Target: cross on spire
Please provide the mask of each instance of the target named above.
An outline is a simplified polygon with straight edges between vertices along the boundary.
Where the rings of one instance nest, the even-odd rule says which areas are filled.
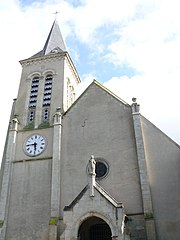
[[[57,14],[61,13],[57,11],[52,14],[55,14],[55,20],[57,18]]]

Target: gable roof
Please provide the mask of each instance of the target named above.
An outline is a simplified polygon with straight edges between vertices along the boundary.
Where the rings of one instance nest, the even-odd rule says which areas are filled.
[[[151,129],[153,129],[159,132],[159,134],[163,135],[165,138],[169,140],[169,142],[170,142],[180,149],[180,145],[176,142],[170,137],[165,133],[158,127],[152,123],[152,122],[142,115],[141,114],[141,119],[142,123],[146,122],[146,127],[147,125],[147,124],[153,128]],[[144,127],[142,124],[142,128],[144,131]]]
[[[86,185],[82,190],[77,196],[69,205],[64,207],[64,211],[67,211],[72,209],[79,201],[83,196],[88,189],[89,187],[89,185]]]
[[[48,36],[44,46],[42,50],[31,57],[32,58],[36,57],[40,57],[46,55],[51,52],[57,53],[58,52],[66,52],[66,49],[64,41],[58,24],[56,20],[54,21]]]
[[[102,195],[104,198],[105,199],[111,204],[115,207],[118,208],[122,208],[124,207],[122,203],[118,202],[108,193],[96,182],[94,186],[94,187],[100,195]],[[64,211],[68,211],[73,209],[76,204],[77,204],[87,191],[89,188],[90,186],[88,185],[90,184],[86,185],[78,195],[70,204],[70,205],[64,207]]]
[[[93,82],[102,89],[108,93],[119,101],[125,105],[130,106],[129,104],[119,97],[114,93],[108,89],[99,82],[95,80]]]
[[[94,85],[98,87],[107,93],[118,101],[125,105],[125,106],[130,107],[132,107],[129,104],[115,94],[105,87],[99,82],[95,80],[93,80],[91,84],[87,87],[75,101],[67,110],[64,114],[64,115],[69,112],[72,107],[73,109],[73,105],[74,107],[75,105],[82,97],[90,88]]]

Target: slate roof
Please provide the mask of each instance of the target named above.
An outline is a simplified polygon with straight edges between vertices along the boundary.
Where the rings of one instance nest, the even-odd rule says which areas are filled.
[[[66,52],[66,48],[61,32],[58,24],[56,20],[54,21],[48,36],[44,46],[42,50],[31,57],[29,58],[40,57],[49,54],[51,52],[57,53],[58,52]]]

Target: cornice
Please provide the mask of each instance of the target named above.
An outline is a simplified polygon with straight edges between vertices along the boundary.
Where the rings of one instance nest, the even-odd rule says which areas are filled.
[[[77,83],[81,83],[81,81],[77,71],[73,62],[68,52],[66,54],[66,61],[68,65],[69,65],[72,72],[75,77]]]
[[[22,60],[19,61],[22,66],[25,66],[35,64],[46,62],[51,61],[55,59],[62,59],[65,55],[66,57],[67,52],[63,52],[59,53],[54,53],[38,57],[30,58]]]
[[[47,62],[50,62],[56,60],[60,60],[64,58],[66,58],[65,59],[71,70],[73,75],[74,75],[77,83],[80,83],[81,81],[77,71],[69,54],[66,50],[65,52],[55,53],[53,53],[38,57],[30,58],[22,60],[19,61],[22,66],[22,67],[31,65],[40,64]]]

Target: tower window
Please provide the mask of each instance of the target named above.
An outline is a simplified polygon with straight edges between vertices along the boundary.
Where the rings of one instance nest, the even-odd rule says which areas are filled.
[[[70,81],[68,78],[67,85],[67,108],[70,107],[75,100],[75,95],[74,88],[71,84],[70,86]]]
[[[29,113],[29,117],[28,118],[29,122],[33,122],[35,114],[35,110],[30,110]]]
[[[44,108],[43,111],[43,122],[47,122],[49,119],[49,108]]]
[[[70,92],[70,80],[68,78],[67,85],[67,109],[69,106]]]
[[[47,75],[45,79],[44,91],[43,102],[43,106],[50,106],[51,101],[52,85],[52,79],[53,79],[52,75]]]
[[[29,108],[34,108],[36,107],[37,99],[38,90],[39,82],[39,77],[37,76],[33,78],[31,86],[31,90],[29,102]]]
[[[38,91],[39,83],[39,77],[37,76],[32,79],[31,88],[29,100],[29,106],[28,121],[30,123],[34,121],[35,115],[35,110],[37,102]]]

